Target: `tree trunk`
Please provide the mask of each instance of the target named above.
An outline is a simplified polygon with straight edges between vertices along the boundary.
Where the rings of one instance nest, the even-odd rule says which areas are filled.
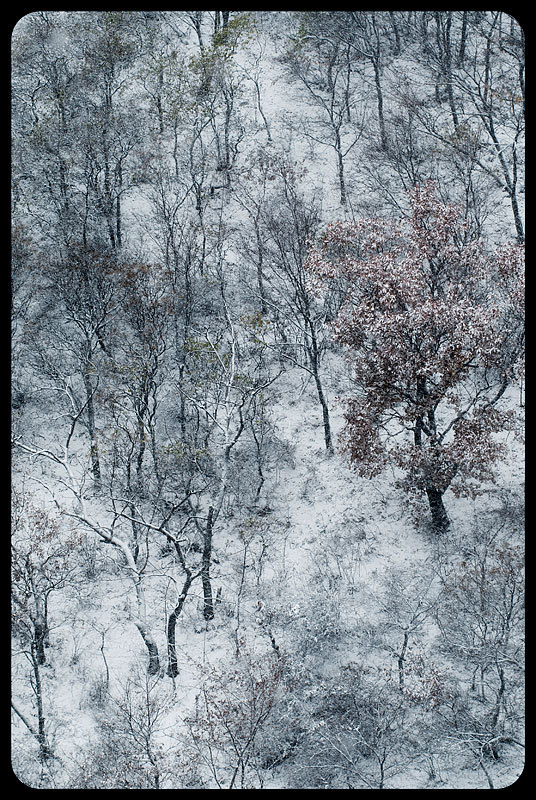
[[[442,490],[438,489],[432,484],[428,478],[426,481],[425,490],[427,495],[432,518],[433,527],[436,533],[440,534],[446,531],[450,524],[443,502],[443,495],[448,485]],[[417,448],[422,448],[422,436],[424,428],[424,420],[422,416],[417,418],[414,429],[414,443]],[[425,378],[418,378],[416,390],[418,402],[421,403],[428,394]],[[434,412],[430,409],[427,413],[427,422],[431,431],[435,433],[436,426]]]
[[[47,662],[45,648],[49,644],[48,639],[49,632],[48,623],[47,597],[42,595],[39,591],[33,579],[33,568],[28,558],[27,561],[27,567],[30,577],[30,582],[35,604],[35,613],[31,615],[33,626],[33,632],[32,653],[39,665],[43,665]]]
[[[121,193],[123,181],[122,166],[121,161],[119,161],[116,168],[117,188],[117,194],[115,204],[115,223],[116,243],[118,248],[121,248],[122,244],[122,223],[121,200]]]
[[[409,634],[405,630],[402,647],[400,652],[397,656],[398,665],[399,681],[399,687],[401,691],[403,691],[405,682],[404,667],[405,658],[408,646],[409,638]]]
[[[48,628],[45,620],[40,620],[35,622],[34,627],[34,642],[36,662],[40,665],[44,665],[46,661],[45,643],[48,635]]]
[[[101,474],[95,422],[95,412],[93,399],[94,391],[91,381],[90,372],[90,364],[88,359],[85,364],[83,378],[85,388],[87,403],[87,415],[88,429],[90,441],[90,450],[91,466],[95,488],[98,492],[101,487]]]
[[[189,570],[176,606],[169,616],[167,626],[168,654],[168,660],[167,675],[173,678],[178,675],[178,668],[176,648],[176,641],[175,637],[177,620],[181,612],[193,579],[191,572]]]
[[[380,69],[379,64],[377,59],[372,59],[377,97],[377,104],[378,118],[380,133],[380,144],[383,151],[387,150],[387,137],[383,107],[383,94],[381,84]]]
[[[135,623],[141,635],[148,652],[149,658],[147,669],[147,673],[150,675],[155,675],[159,673],[160,667],[158,648],[147,628],[139,620]]]
[[[318,395],[322,410],[324,433],[324,437],[326,449],[329,455],[334,455],[334,449],[332,441],[328,406],[325,398],[319,376],[315,372],[315,381]]]
[[[512,189],[510,194],[510,198],[511,204],[517,236],[517,240],[519,244],[523,244],[525,240],[524,231],[524,227],[521,214],[519,208],[516,193],[514,189]]]
[[[258,219],[255,223],[255,228],[257,243],[257,250],[258,254],[257,265],[257,283],[261,305],[261,314],[265,315],[267,311],[264,281],[264,275],[263,271],[264,261],[264,254],[263,245],[258,225]]]
[[[428,486],[426,489],[426,493],[428,498],[432,519],[432,523],[435,531],[439,534],[444,533],[450,525],[450,522],[443,503],[443,492],[434,487]]]
[[[33,671],[33,678],[31,682],[36,700],[38,721],[38,728],[36,737],[39,743],[40,759],[42,763],[46,762],[52,755],[46,732],[46,726],[43,707],[43,699],[41,679],[39,668],[39,662],[34,648],[32,645],[31,656]]]
[[[132,554],[127,547],[122,547],[123,552],[131,569],[134,576],[134,581],[136,593],[137,607],[137,617],[133,620],[143,640],[148,652],[149,658],[147,669],[148,675],[155,675],[159,673],[160,665],[158,647],[146,622],[146,608],[144,590],[141,582],[142,578],[136,567]]]
[[[460,37],[460,43],[458,55],[458,62],[457,64],[458,68],[461,68],[463,64],[465,56],[465,52],[467,37],[467,31],[468,11],[463,11],[462,25]]]
[[[164,119],[162,98],[164,83],[164,72],[163,65],[160,61],[158,65],[157,87],[156,103],[159,127],[159,133],[164,134]]]
[[[501,710],[505,708],[504,696],[506,689],[504,670],[502,667],[498,667],[498,669],[500,684],[496,699],[492,722],[492,729],[494,737],[498,737],[501,732],[500,717],[501,719]],[[499,741],[496,741],[489,744],[490,752],[494,759],[498,759],[500,755]]]
[[[342,145],[339,132],[336,128],[335,133],[335,147],[337,154],[338,172],[340,195],[340,202],[343,207],[345,207],[347,203],[347,198],[345,181],[344,170],[344,159],[342,151]]]
[[[203,11],[193,11],[192,15],[200,49],[202,56],[205,52],[205,49],[202,32],[202,19]]]
[[[271,130],[263,109],[261,101],[261,94],[260,90],[259,81],[256,79],[254,83],[256,94],[257,104],[257,108],[261,116],[264,123],[266,129],[268,142],[272,142]]]
[[[212,548],[213,518],[214,509],[211,505],[208,512],[208,516],[206,526],[204,533],[204,538],[202,560],[202,569],[201,574],[204,600],[203,615],[205,620],[210,620],[214,618],[214,608],[210,575],[210,568]]]
[[[311,347],[307,346],[308,354],[317,390],[319,401],[321,405],[323,418],[324,436],[326,449],[329,455],[334,455],[334,449],[332,440],[328,405],[327,405],[319,373],[319,350],[313,321],[308,316],[306,320],[310,333]]]
[[[451,36],[452,12],[447,12],[446,17],[441,17],[439,12],[435,12],[438,49],[441,56],[441,68],[443,80],[445,84],[447,93],[448,100],[455,130],[459,125],[459,120],[453,91],[452,78],[452,53]]]

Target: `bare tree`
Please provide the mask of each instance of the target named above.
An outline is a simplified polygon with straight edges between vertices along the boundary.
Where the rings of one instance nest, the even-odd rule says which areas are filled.
[[[523,549],[520,540],[520,521],[509,507],[495,514],[485,523],[476,522],[472,539],[466,539],[460,551],[440,560],[438,567],[442,588],[436,613],[442,634],[442,648],[456,657],[462,665],[474,697],[480,699],[473,712],[470,705],[466,710],[469,715],[476,713],[482,737],[483,754],[497,759],[503,745],[518,737],[519,721],[516,711],[522,704],[520,693],[520,671],[523,658],[522,619],[524,596],[523,567]],[[511,695],[516,696],[516,702],[511,706]]]
[[[329,411],[321,365],[325,344],[323,324],[333,312],[332,306],[336,305],[336,292],[321,305],[317,302],[309,286],[305,263],[309,241],[314,239],[320,225],[320,210],[316,201],[308,201],[300,190],[298,169],[284,159],[259,155],[258,168],[246,172],[240,203],[247,209],[253,235],[250,239],[243,230],[239,244],[242,252],[256,264],[256,296],[252,302],[260,302],[261,314],[255,323],[258,340],[277,352],[281,361],[297,366],[314,379],[318,399],[321,407],[326,449],[332,455],[333,449]]]
[[[209,669],[204,681],[198,699],[196,714],[187,719],[191,740],[185,744],[188,754],[198,762],[198,770],[209,786],[212,781],[219,788],[263,788],[262,754],[257,751],[256,743],[268,721],[280,693],[281,664],[274,654],[256,654],[248,651],[224,672],[216,668]]]
[[[135,591],[136,612],[133,616],[133,621],[143,640],[148,652],[148,672],[153,675],[159,672],[160,667],[158,648],[148,625],[144,583],[144,571],[147,563],[137,564],[134,554],[127,537],[119,535],[116,529],[118,518],[117,514],[111,515],[110,524],[106,525],[96,519],[89,507],[85,495],[84,479],[78,480],[72,463],[72,457],[69,451],[69,438],[61,453],[54,452],[45,448],[39,448],[17,440],[14,445],[28,455],[36,459],[45,459],[61,468],[57,478],[58,486],[67,491],[76,502],[75,509],[71,511],[62,507],[53,486],[45,485],[52,499],[64,514],[84,529],[96,534],[97,540],[113,546],[121,554],[126,572]]]
[[[352,80],[348,46],[344,45],[338,37],[326,33],[318,19],[326,16],[331,22],[331,14],[323,12],[313,17],[306,12],[302,17],[305,30],[298,33],[284,59],[291,75],[301,81],[310,100],[322,113],[322,117],[303,120],[302,133],[312,140],[328,145],[335,150],[341,207],[347,205],[347,193],[345,173],[345,158],[362,136],[362,123],[353,119],[357,97],[355,84]]]

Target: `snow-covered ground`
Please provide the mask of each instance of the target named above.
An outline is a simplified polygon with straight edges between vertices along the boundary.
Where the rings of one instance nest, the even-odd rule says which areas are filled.
[[[257,502],[247,510],[229,500],[214,528],[212,579],[217,606],[214,620],[204,621],[201,580],[194,582],[177,624],[178,677],[165,675],[167,618],[177,599],[184,575],[157,543],[153,543],[143,577],[147,623],[160,649],[161,674],[147,678],[144,669],[148,653],[135,624],[140,598],[118,552],[82,524],[77,552],[86,574],[50,595],[48,614],[52,622],[46,663],[40,669],[48,738],[52,741],[58,761],[38,765],[36,735],[14,715],[12,768],[22,781],[35,785],[76,788],[73,776],[104,774],[106,742],[114,742],[122,770],[135,769],[121,748],[134,740],[131,758],[151,762],[165,788],[206,788],[227,788],[237,758],[231,721],[256,706],[246,693],[225,718],[217,716],[237,687],[257,699],[274,684],[273,706],[258,726],[267,754],[296,737],[283,756],[263,759],[248,750],[248,779],[254,788],[306,788],[316,755],[299,748],[309,734],[320,748],[314,697],[333,698],[360,670],[369,686],[381,686],[386,709],[398,686],[397,658],[406,624],[394,614],[388,581],[399,580],[400,604],[429,579],[431,597],[438,581],[433,566],[447,547],[430,533],[426,508],[403,493],[391,468],[371,480],[359,477],[338,450],[331,456],[326,453],[321,410],[313,381],[306,371],[288,366],[270,388],[269,412],[279,455],[269,464]],[[280,59],[287,44],[285,16],[275,19],[261,13],[258,33],[236,55],[237,69],[258,76],[262,106],[273,139],[269,143],[252,82],[245,79],[240,111],[247,129],[234,170],[242,176],[251,166],[249,145],[262,143],[265,153],[288,156],[302,174],[303,193],[321,201],[323,223],[349,215],[371,201],[351,188],[368,183],[358,169],[368,159],[365,138],[357,143],[348,160],[349,207],[341,209],[335,150],[300,133],[300,120],[316,115],[303,88],[289,78]],[[520,749],[510,743],[499,760],[489,762],[446,727],[437,733],[437,751],[428,739],[409,759],[386,737],[386,788],[488,788],[490,776],[496,789],[512,784],[521,771]],[[24,454],[13,466],[14,487],[31,486],[34,505],[65,520],[60,512],[81,513],[71,490],[87,469],[88,438],[77,433],[71,442],[70,477],[59,462]],[[477,521],[501,506],[501,495],[521,495],[524,472],[522,442],[509,432],[509,456],[499,465],[498,480],[474,498],[444,495],[455,541],[471,536]],[[422,661],[442,672],[446,682],[467,681],[441,649],[439,625],[431,612],[411,630],[412,655],[406,661],[416,672]],[[61,455],[66,425],[38,401],[14,413],[14,424],[36,448]],[[335,442],[344,425],[344,398],[350,390],[349,370],[338,351],[327,349],[321,367]],[[138,184],[125,198],[123,220],[134,242],[158,258],[158,247],[151,243],[149,185]],[[223,214],[233,232],[246,225],[247,212],[229,190],[209,199],[205,218],[208,231]],[[28,654],[14,645],[12,691],[29,717],[35,714],[35,677],[28,679]],[[340,788],[379,788],[373,750],[364,749],[352,768],[355,781],[364,762],[362,783]],[[95,525],[110,525],[111,499],[83,492]],[[406,711],[411,738],[427,726],[433,712],[416,701]],[[229,273],[240,264],[240,254],[231,247],[225,255]],[[509,400],[523,426],[516,388]],[[344,749],[359,725],[334,743]],[[206,745],[207,730],[224,744]],[[147,728],[137,719],[141,709],[152,722]],[[387,69],[394,91],[396,64]],[[386,87],[387,103],[396,103],[396,95]]]

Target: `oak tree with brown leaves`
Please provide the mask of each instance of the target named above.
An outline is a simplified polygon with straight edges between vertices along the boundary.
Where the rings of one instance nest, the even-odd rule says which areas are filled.
[[[440,201],[431,182],[410,192],[411,214],[407,220],[367,219],[329,224],[320,245],[311,249],[307,263],[313,287],[320,293],[334,283],[343,284],[347,297],[332,326],[334,338],[346,346],[352,367],[355,392],[346,402],[342,447],[360,476],[374,477],[390,462],[403,471],[405,488],[427,494],[434,529],[441,533],[450,525],[442,498],[449,487],[456,492],[474,491],[480,481],[493,479],[493,466],[505,447],[496,435],[510,427],[513,415],[504,395],[520,362],[522,339],[512,325],[512,316],[519,319],[523,259],[521,245],[507,244],[490,253],[481,239],[470,239],[458,208]],[[504,291],[504,273],[507,260],[510,286],[514,283],[516,291]],[[512,348],[512,333],[517,344]]]

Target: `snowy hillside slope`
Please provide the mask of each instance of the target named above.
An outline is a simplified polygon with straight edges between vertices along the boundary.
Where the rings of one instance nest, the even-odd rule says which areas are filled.
[[[143,19],[134,12],[101,13],[99,25],[125,47],[109,73],[91,50],[83,53],[90,73],[102,79],[113,113],[100,118],[99,81],[89,88],[50,29],[64,30],[67,42],[93,41],[75,12],[49,12],[20,25],[20,43],[33,23],[43,39],[25,61],[14,35],[16,152],[14,223],[21,226],[22,289],[13,339],[13,503],[14,579],[12,767],[19,780],[35,788],[501,788],[513,784],[523,768],[522,593],[523,405],[517,368],[500,400],[508,422],[493,438],[508,445],[491,478],[466,496],[445,491],[450,530],[439,536],[431,524],[425,496],[403,490],[401,468],[392,463],[371,478],[361,477],[340,447],[347,399],[360,390],[332,330],[339,296],[314,300],[301,281],[306,248],[335,220],[408,216],[407,188],[432,178],[443,201],[459,202],[470,229],[492,246],[516,239],[513,187],[505,199],[492,138],[457,127],[457,136],[482,135],[482,147],[452,149],[449,101],[442,93],[434,107],[432,71],[445,68],[417,37],[420,17],[367,17],[366,35],[379,34],[385,121],[391,145],[381,150],[375,60],[354,54],[347,91],[355,104],[343,114],[338,143],[328,85],[305,85],[289,55],[296,40],[319,32],[289,12],[167,12],[161,20]],[[497,110],[493,134],[522,150],[515,99]],[[488,20],[448,15],[458,35],[468,22],[467,60],[486,40]],[[114,136],[92,139],[83,122],[90,96],[98,133],[109,123]],[[458,71],[460,104],[472,120],[471,97],[461,95],[472,61]],[[328,408],[334,453],[328,453],[319,384]],[[50,140],[62,110],[68,119],[57,151]],[[507,56],[494,51],[494,76],[507,74]],[[81,255],[94,235],[89,282]],[[208,74],[215,94],[205,97],[194,91]],[[54,100],[53,62],[66,100]],[[24,174],[43,169],[50,189]],[[444,20],[427,11],[429,36]],[[77,153],[69,129],[85,132]],[[86,287],[98,279],[96,263],[103,271],[96,295]],[[137,103],[134,118],[125,113],[127,96]],[[157,132],[158,103],[163,103],[163,131]],[[318,362],[311,355],[314,335],[321,345]],[[345,203],[338,155],[343,151]]]

